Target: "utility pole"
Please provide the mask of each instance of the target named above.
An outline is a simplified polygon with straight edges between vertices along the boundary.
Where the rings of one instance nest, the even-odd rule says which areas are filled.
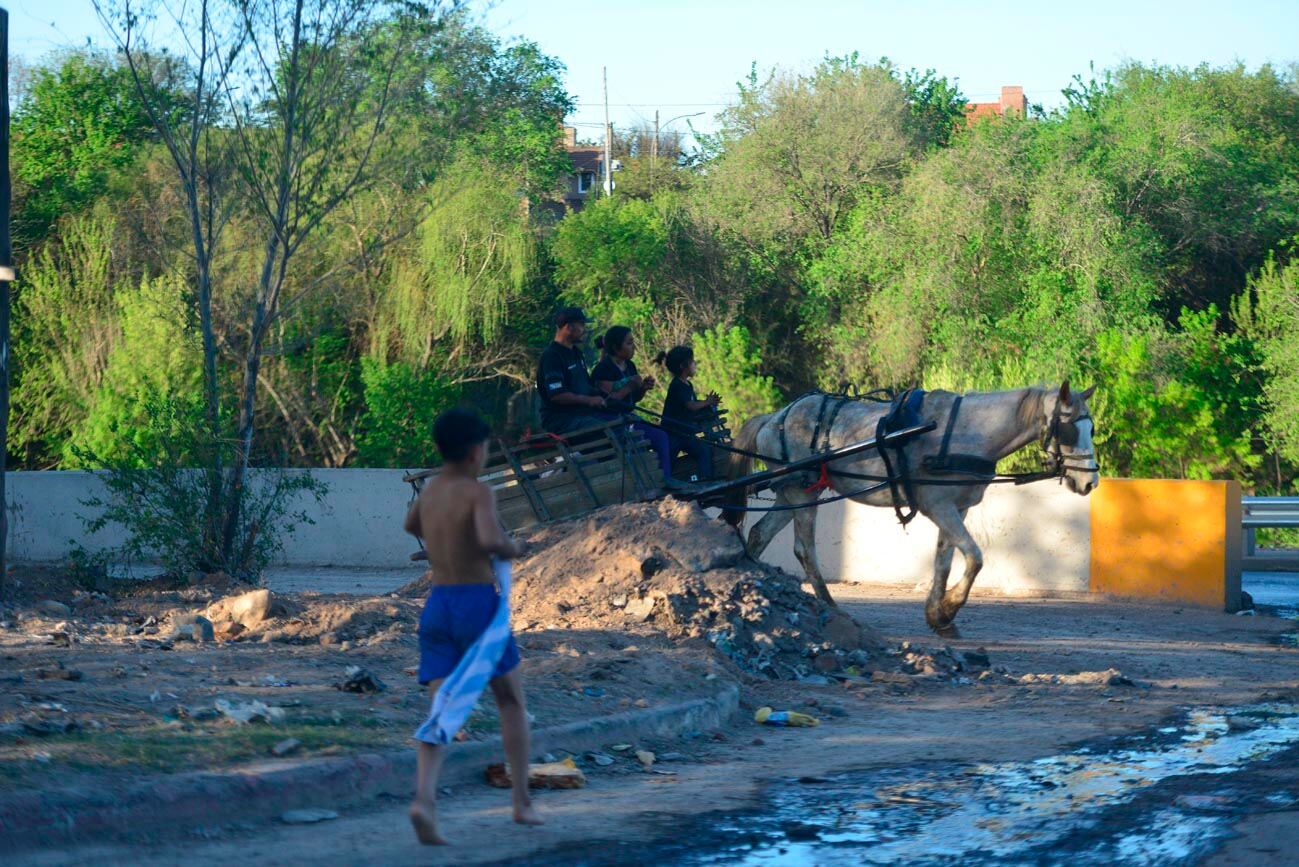
[[[651,189],[651,197],[654,195],[657,166],[657,156],[659,144],[659,136],[660,132],[659,119],[660,113],[657,109],[655,112],[654,135],[651,151],[651,177],[650,181]]]
[[[5,478],[9,408],[10,308],[10,284],[15,279],[10,232],[11,185],[9,170],[9,102],[8,79],[8,12],[0,8],[0,593],[7,588],[7,500],[5,488]]]
[[[604,186],[606,195],[612,195],[613,187],[611,177],[611,126],[609,116],[608,89],[607,84],[607,65],[603,70],[603,88],[605,119]]]

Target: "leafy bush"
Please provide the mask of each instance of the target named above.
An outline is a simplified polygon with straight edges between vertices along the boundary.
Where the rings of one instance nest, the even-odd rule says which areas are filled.
[[[698,370],[694,383],[699,394],[715,391],[721,396],[724,406],[729,412],[728,420],[732,429],[737,429],[744,420],[774,410],[783,400],[771,377],[761,375],[761,357],[755,349],[749,331],[739,325],[726,329],[710,329],[698,335],[693,344]]]
[[[437,453],[433,437],[433,421],[439,413],[454,406],[462,396],[461,387],[442,378],[434,368],[419,369],[407,363],[383,364],[372,359],[362,359],[365,408],[357,441],[359,464],[373,467],[411,467],[428,465]]]
[[[242,580],[255,581],[299,525],[314,523],[307,509],[295,504],[306,496],[321,504],[328,488],[305,471],[257,470],[250,484],[238,492],[230,489],[218,467],[229,466],[232,452],[228,438],[214,444],[201,433],[207,429],[203,406],[198,400],[149,399],[144,406],[149,423],[146,438],[120,438],[121,451],[106,460],[80,448],[76,455],[83,465],[108,470],[103,476],[105,494],[81,501],[98,516],[84,522],[89,534],[115,524],[126,529],[127,542],[101,559],[127,563],[156,559],[170,576],[221,571]],[[230,556],[223,556],[221,517],[228,512],[223,506],[236,496],[242,501]],[[73,561],[87,563],[84,554],[79,558],[74,548]]]

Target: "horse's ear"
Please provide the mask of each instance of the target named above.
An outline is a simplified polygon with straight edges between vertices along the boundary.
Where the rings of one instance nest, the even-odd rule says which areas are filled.
[[[1061,403],[1068,404],[1070,400],[1070,387],[1067,378],[1061,385],[1059,393],[1059,399]]]
[[[1090,399],[1096,390],[1096,386],[1094,385],[1089,387],[1078,395],[1081,400],[1086,401]]]

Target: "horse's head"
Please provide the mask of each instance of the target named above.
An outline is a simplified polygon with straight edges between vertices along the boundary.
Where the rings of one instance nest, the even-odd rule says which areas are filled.
[[[1094,394],[1095,385],[1080,392],[1072,392],[1067,379],[1056,394],[1048,394],[1044,402],[1046,428],[1043,438],[1043,448],[1062,469],[1064,482],[1072,492],[1085,496],[1097,487],[1100,481],[1093,440],[1094,424],[1086,401]]]

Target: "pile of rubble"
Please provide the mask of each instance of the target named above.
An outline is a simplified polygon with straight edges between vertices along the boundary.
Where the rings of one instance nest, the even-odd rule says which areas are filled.
[[[852,666],[871,667],[882,651],[882,641],[843,612],[801,589],[801,579],[746,557],[741,539],[730,526],[709,518],[696,504],[665,500],[612,506],[583,519],[538,528],[527,535],[530,552],[515,566],[514,621],[519,629],[557,629],[636,633],[657,632],[678,641],[705,641],[746,673],[775,679],[811,679]]]

